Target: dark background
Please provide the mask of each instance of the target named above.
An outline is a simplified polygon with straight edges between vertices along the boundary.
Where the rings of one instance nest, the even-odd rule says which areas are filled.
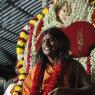
[[[17,39],[19,35],[19,34],[24,26],[28,23],[28,21],[34,17],[36,15],[41,12],[43,8],[42,5],[42,0],[0,0],[0,77],[3,77],[7,79],[7,80],[14,76],[15,75],[15,71],[14,69],[16,62],[17,58],[16,57],[16,47]],[[47,6],[48,5],[51,3],[51,0],[47,0],[48,2]]]

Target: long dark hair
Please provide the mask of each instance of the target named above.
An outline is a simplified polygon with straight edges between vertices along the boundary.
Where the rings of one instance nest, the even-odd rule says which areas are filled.
[[[70,43],[68,38],[62,30],[56,27],[51,27],[53,28],[50,28],[44,31],[43,32],[42,36],[44,37],[44,35],[49,34],[50,34],[55,38],[56,38],[61,45],[62,46],[58,52],[57,50],[57,54],[56,54],[59,59],[61,56],[65,58],[66,59],[68,59],[70,54],[69,55],[70,47]],[[43,63],[44,68],[45,67],[47,62],[48,62],[48,59],[44,54],[42,50],[42,46],[40,46],[38,50],[37,57],[41,59]]]

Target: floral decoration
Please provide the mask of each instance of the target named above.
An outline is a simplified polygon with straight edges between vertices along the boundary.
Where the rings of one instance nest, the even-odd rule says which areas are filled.
[[[16,47],[17,59],[18,59],[16,67],[19,73],[17,79],[18,77],[18,80],[16,84],[13,89],[12,95],[22,95],[22,89],[23,81],[24,81],[26,77],[29,72],[30,66],[30,62],[34,61],[33,60],[33,56],[32,58],[31,53],[33,53],[32,55],[36,53],[35,44],[37,40],[37,38],[41,30],[43,25],[43,21],[42,20],[44,16],[44,15],[48,13],[48,8],[44,8],[41,13],[35,16],[34,19],[30,20],[28,25],[25,26],[22,30],[22,32],[21,32],[17,42],[17,49]],[[23,56],[26,54],[28,56]],[[27,64],[26,62],[27,59]],[[36,41],[35,39],[36,37]]]
[[[43,30],[47,29],[47,28],[55,26],[60,27],[66,27],[72,23],[76,21],[89,21],[87,22],[92,23],[92,16],[94,9],[94,7],[89,4],[88,0],[57,0],[57,3],[53,5],[51,5],[49,9],[49,13],[44,17],[44,25]],[[69,11],[65,14],[62,15],[70,14],[69,15],[66,20],[64,17],[61,22],[58,18],[58,12],[57,14],[58,10],[59,9],[65,4],[66,4],[70,7],[67,8],[71,7],[71,11]],[[64,14],[64,9],[62,9],[63,11]]]
[[[90,56],[86,57],[75,58],[75,60],[77,60],[82,64],[86,71],[88,75],[91,75],[91,79],[94,83],[95,81],[95,48],[93,49],[92,50],[90,54]]]

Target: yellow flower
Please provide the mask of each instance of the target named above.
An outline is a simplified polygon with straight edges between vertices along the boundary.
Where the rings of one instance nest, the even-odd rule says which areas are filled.
[[[23,60],[19,60],[18,63],[19,64],[23,65],[21,64],[23,64]]]
[[[16,43],[18,44],[16,45],[25,46],[25,42],[24,42],[20,40]]]
[[[26,77],[26,75],[22,74],[24,75],[19,75],[18,79],[19,77],[19,80],[24,80]]]
[[[15,86],[15,91],[20,91],[21,92],[22,91],[22,87],[21,87],[18,85]]]
[[[42,13],[45,15],[46,14],[48,14],[48,8],[44,8],[46,9],[43,9]]]
[[[36,20],[31,20],[30,19],[29,24],[35,25],[36,24]]]
[[[18,65],[23,65],[24,61],[23,60],[19,60],[17,63],[16,67],[20,66]]]
[[[42,14],[38,14],[37,17],[38,20],[40,20],[44,17],[43,16]]]
[[[16,50],[17,55],[23,53],[24,51],[24,49],[20,48],[17,47]]]
[[[12,95],[19,95],[17,91],[16,93],[15,90]]]
[[[26,72],[24,68],[20,68],[19,71],[20,75],[22,73],[25,73]]]
[[[25,39],[26,41],[28,39],[28,35],[26,34],[22,31],[20,34],[20,37]]]

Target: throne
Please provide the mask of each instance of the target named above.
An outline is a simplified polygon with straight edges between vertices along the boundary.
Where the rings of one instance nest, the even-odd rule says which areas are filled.
[[[70,52],[74,59],[77,60],[82,64],[86,71],[89,76],[91,76],[91,79],[94,83],[95,81],[95,29],[93,25],[85,21],[79,21],[72,23],[72,24],[64,29],[63,29],[65,33],[69,38],[71,46],[70,44],[71,51]]]

